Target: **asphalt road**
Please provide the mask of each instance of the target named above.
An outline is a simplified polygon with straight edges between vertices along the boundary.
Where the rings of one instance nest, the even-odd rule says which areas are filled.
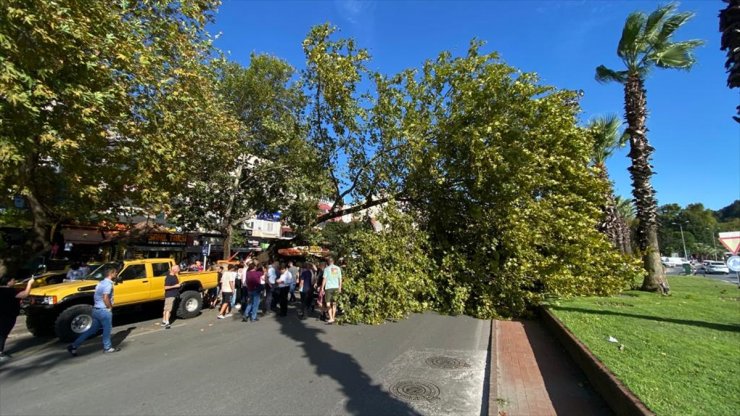
[[[7,347],[14,359],[0,365],[0,415],[171,415],[264,415],[393,414],[400,415],[487,414],[488,354],[491,322],[465,317],[449,317],[430,313],[415,315],[404,321],[377,326],[353,325],[329,326],[313,318],[301,321],[293,315],[286,318],[266,317],[255,323],[242,323],[240,319],[217,320],[215,311],[207,310],[198,318],[175,321],[171,330],[161,329],[155,310],[143,322],[119,322],[114,329],[114,344],[122,348],[121,352],[103,355],[100,337],[88,340],[80,349],[78,357],[70,357],[61,342],[32,338],[21,329],[14,331]]]
[[[738,284],[738,278],[736,272],[732,272],[728,274],[696,274],[692,276],[703,278],[712,279],[734,284]],[[671,275],[684,275],[683,267],[675,267],[666,269],[666,274]]]

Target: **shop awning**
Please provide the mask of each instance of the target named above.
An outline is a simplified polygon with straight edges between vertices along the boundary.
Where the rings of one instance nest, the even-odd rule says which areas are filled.
[[[66,243],[79,244],[100,244],[103,240],[103,236],[99,229],[85,229],[67,228],[63,228],[61,232]]]

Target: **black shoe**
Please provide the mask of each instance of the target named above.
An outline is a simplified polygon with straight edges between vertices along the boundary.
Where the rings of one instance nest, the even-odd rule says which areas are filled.
[[[166,324],[165,327],[165,329],[170,329],[171,327],[171,325],[170,324]]]
[[[113,353],[121,351],[121,349],[117,347],[110,347],[112,348],[104,349],[103,352],[104,353],[106,354]]]
[[[75,357],[77,356],[77,348],[76,348],[71,344],[67,346],[67,350],[71,356]]]

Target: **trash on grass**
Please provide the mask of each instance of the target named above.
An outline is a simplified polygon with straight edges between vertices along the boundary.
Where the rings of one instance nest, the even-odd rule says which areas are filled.
[[[607,340],[609,341],[607,342],[618,343],[619,341],[617,339],[612,336],[609,336]]]

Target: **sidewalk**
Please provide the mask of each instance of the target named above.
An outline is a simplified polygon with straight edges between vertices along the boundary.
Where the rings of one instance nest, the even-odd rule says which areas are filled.
[[[592,415],[609,415],[613,413],[600,396],[589,387],[586,377],[554,337],[537,321],[492,321],[492,369],[489,408],[489,415],[496,416]]]

